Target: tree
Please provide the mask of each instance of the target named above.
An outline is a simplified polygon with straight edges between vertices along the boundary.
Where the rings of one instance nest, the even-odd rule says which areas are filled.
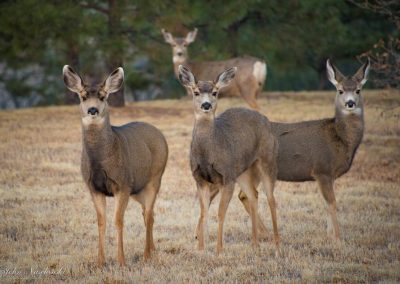
[[[400,8],[400,4],[398,1],[390,0],[361,1],[353,0],[347,0],[351,3],[358,7],[386,17],[389,21],[395,25],[397,32],[394,36],[389,35],[386,39],[380,38],[378,42],[373,45],[372,48],[359,55],[359,58],[362,60],[368,56],[372,62],[372,70],[374,70],[376,74],[373,79],[378,87],[385,87],[400,88]]]

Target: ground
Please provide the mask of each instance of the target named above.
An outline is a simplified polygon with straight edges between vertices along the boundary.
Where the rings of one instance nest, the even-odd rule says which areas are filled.
[[[39,282],[63,281],[81,283],[150,282],[154,283],[223,282],[400,282],[400,111],[395,106],[400,104],[400,94],[393,91],[366,91],[364,95],[366,127],[363,141],[357,153],[351,170],[337,181],[335,185],[342,241],[339,245],[327,237],[325,204],[315,182],[299,183],[278,182],[275,189],[279,230],[281,234],[283,257],[275,257],[271,234],[272,226],[266,196],[261,193],[259,203],[261,215],[269,230],[269,236],[262,242],[259,251],[251,248],[251,221],[235,195],[230,204],[225,222],[224,251],[219,257],[215,254],[217,226],[217,198],[211,207],[209,225],[210,239],[206,253],[196,251],[195,229],[199,214],[199,207],[194,183],[189,166],[189,148],[193,123],[192,102],[188,99],[133,103],[125,107],[111,110],[111,122],[116,126],[132,121],[145,121],[153,124],[163,131],[169,145],[170,153],[160,193],[156,202],[154,232],[156,253],[148,263],[143,261],[145,232],[140,205],[130,200],[125,216],[125,252],[127,267],[121,270],[116,261],[116,232],[113,221],[113,198],[107,198],[106,267],[97,268],[97,223],[94,208],[80,174],[81,130],[78,106],[35,108],[0,112],[0,243],[0,282],[16,282],[35,279]],[[274,121],[292,122],[334,116],[334,90],[329,92],[265,93],[259,100],[262,112]],[[245,106],[242,99],[220,99],[218,113],[232,106]]]

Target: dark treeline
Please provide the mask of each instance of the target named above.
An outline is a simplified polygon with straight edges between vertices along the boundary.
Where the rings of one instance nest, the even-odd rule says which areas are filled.
[[[337,0],[239,1],[207,1],[187,0],[165,1],[161,0],[145,1],[110,0],[104,1],[55,0],[51,1],[32,0],[2,1],[0,7],[0,107],[17,107],[33,105],[58,104],[73,100],[74,96],[66,93],[62,80],[61,72],[63,64],[69,64],[90,78],[101,77],[120,65],[125,69],[125,88],[120,95],[113,96],[112,105],[123,104],[124,92],[127,99],[136,100],[160,98],[177,98],[185,94],[173,75],[171,47],[165,43],[161,33],[163,27],[174,34],[183,36],[194,27],[198,28],[197,40],[189,47],[190,58],[197,60],[222,60],[230,57],[248,54],[264,59],[268,65],[267,90],[298,90],[323,89],[328,86],[325,76],[325,61],[329,57],[347,73],[352,73],[358,64],[357,56],[369,50],[380,40],[399,36],[399,28],[384,14],[362,8],[350,2]]]

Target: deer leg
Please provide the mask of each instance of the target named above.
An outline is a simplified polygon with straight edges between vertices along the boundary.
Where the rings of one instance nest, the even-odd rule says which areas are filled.
[[[267,196],[268,202],[270,209],[272,220],[274,235],[274,239],[276,247],[276,256],[280,255],[280,251],[279,247],[280,243],[280,238],[278,230],[277,222],[276,203],[273,193],[274,191],[274,187],[276,179],[276,175],[272,171],[268,169],[267,165],[265,163],[261,163],[259,164],[264,164],[260,167],[259,167],[261,179],[262,180],[263,188]]]
[[[319,187],[326,202],[327,202],[328,208],[327,206],[328,216],[327,229],[328,233],[333,235],[335,239],[340,240],[340,235],[339,228],[336,211],[337,211],[336,205],[336,201],[334,192],[333,185],[334,180],[331,177],[327,176],[317,176],[316,179],[319,185]],[[330,221],[329,219],[330,216]],[[333,231],[332,229],[333,226]]]
[[[231,185],[224,186],[222,189],[221,196],[218,213],[218,228],[217,249],[217,254],[221,253],[223,248],[223,228],[225,216],[229,205],[229,203],[232,197],[234,189],[234,184],[229,184]]]
[[[239,86],[241,96],[247,103],[251,108],[258,111],[260,109],[259,107],[256,99],[257,91],[251,84],[247,85],[245,86],[247,87],[241,87]]]
[[[208,212],[210,201],[210,188],[208,184],[204,183],[202,184],[197,184],[197,187],[200,204],[201,213],[200,218],[198,236],[198,249],[202,251],[203,250],[205,249],[205,235],[204,231],[206,231],[207,239],[208,237],[208,231],[207,224]]]
[[[129,199],[129,191],[125,191],[119,190],[115,195],[114,193],[115,199],[115,210],[114,214],[115,218],[115,223],[117,231],[117,242],[118,248],[117,252],[118,260],[120,266],[125,266],[125,261],[123,245],[123,229],[124,215]]]
[[[217,195],[219,191],[219,188],[216,186],[212,186],[214,185],[210,186],[210,199],[209,206],[210,206],[213,200]],[[195,239],[198,239],[199,232],[201,220],[201,216],[200,215],[198,222],[198,224],[196,228],[196,234]]]
[[[262,221],[260,216],[258,212],[257,221],[257,223],[259,235],[263,238],[266,238],[268,233],[267,229],[263,222]],[[239,199],[242,203],[245,209],[249,215],[250,217],[250,206],[247,195],[241,190],[240,191],[238,197]],[[258,192],[254,187],[255,193],[255,197],[257,200],[257,205],[258,203]]]
[[[146,243],[144,253],[144,260],[149,260],[151,253],[155,248],[153,237],[154,212],[153,211],[156,198],[160,186],[160,182],[156,182],[158,183],[154,185],[149,183],[144,190],[143,203],[144,211],[144,215],[146,230]]]
[[[104,249],[105,243],[106,221],[106,195],[91,190],[91,194],[95,209],[97,214],[98,226],[99,239],[98,250],[98,264],[99,266],[103,266],[105,262],[105,256]]]
[[[258,239],[258,207],[255,187],[254,186],[249,171],[246,171],[236,179],[239,184],[241,189],[246,195],[248,200],[247,200],[249,208],[249,213],[251,218],[252,224],[252,243],[253,247],[257,247],[259,246]]]

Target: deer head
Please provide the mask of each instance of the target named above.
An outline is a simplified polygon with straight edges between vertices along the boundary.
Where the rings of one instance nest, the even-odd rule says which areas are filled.
[[[186,67],[180,64],[179,69],[179,79],[182,85],[189,89],[193,97],[193,101],[195,113],[196,117],[202,116],[206,116],[210,114],[214,115],[217,107],[217,100],[220,89],[228,85],[232,81],[235,76],[236,71],[238,67],[233,67],[226,70],[217,76],[217,78],[213,81],[197,81],[195,77],[191,71]]]
[[[173,59],[173,63],[177,64],[181,64],[185,62],[188,58],[188,54],[187,49],[188,45],[193,42],[196,38],[197,32],[197,28],[195,28],[195,29],[187,34],[185,38],[182,38],[174,37],[171,33],[167,32],[163,29],[161,30],[164,37],[165,41],[171,45],[172,49]]]
[[[124,70],[120,67],[114,70],[101,85],[86,85],[80,76],[69,66],[65,65],[63,68],[63,76],[64,82],[67,88],[78,95],[80,99],[80,105],[82,120],[85,124],[100,123],[106,115],[108,106],[107,101],[109,94],[117,92],[122,87],[124,79]]]
[[[367,81],[367,77],[370,69],[370,60],[364,63],[354,75],[350,77],[344,76],[335,66],[331,64],[329,58],[327,61],[327,72],[329,81],[335,86],[337,90],[336,101],[336,107],[344,114],[348,114],[352,113],[357,114],[361,114],[363,106],[362,103],[361,90],[363,86]]]

